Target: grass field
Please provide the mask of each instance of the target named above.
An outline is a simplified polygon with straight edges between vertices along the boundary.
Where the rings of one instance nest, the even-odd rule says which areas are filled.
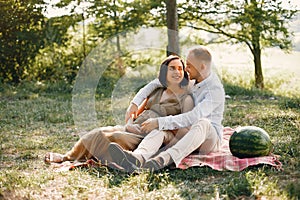
[[[138,175],[128,175],[105,167],[88,169],[81,169],[65,172],[56,172],[43,162],[44,154],[49,151],[54,151],[63,153],[71,148],[74,142],[78,140],[78,130],[73,123],[71,87],[59,85],[46,86],[26,84],[16,88],[4,86],[0,86],[0,125],[1,129],[0,142],[0,199],[219,199],[300,199],[300,150],[299,146],[300,136],[300,92],[290,85],[289,81],[276,77],[266,80],[267,89],[263,92],[251,88],[251,78],[239,74],[233,75],[227,70],[223,70],[222,75],[226,92],[231,98],[227,99],[224,126],[254,125],[264,128],[270,135],[275,146],[274,153],[280,155],[284,170],[279,171],[267,165],[251,167],[241,172],[215,171],[207,167],[198,168],[192,168],[185,170],[171,170],[167,169],[154,173],[145,172]],[[112,125],[113,121],[110,116],[110,98],[99,98],[96,103],[101,105],[101,113],[98,113],[99,123],[104,126]]]

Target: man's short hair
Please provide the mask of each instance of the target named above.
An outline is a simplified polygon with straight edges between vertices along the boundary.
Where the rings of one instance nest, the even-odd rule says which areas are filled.
[[[208,49],[206,47],[202,46],[198,46],[196,47],[195,47],[191,49],[190,49],[189,53],[193,55],[194,57],[198,59],[202,62],[203,62],[209,67],[211,67],[212,60],[212,56]]]

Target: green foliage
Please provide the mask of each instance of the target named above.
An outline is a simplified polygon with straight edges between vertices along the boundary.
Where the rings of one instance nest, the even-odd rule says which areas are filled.
[[[32,81],[64,81],[68,83],[73,82],[80,66],[93,48],[98,45],[98,41],[112,40],[111,48],[116,50],[121,58],[127,54],[126,43],[120,42],[125,38],[129,38],[129,32],[133,33],[143,26],[166,26],[166,2],[149,0],[137,1],[121,1],[117,0],[111,1],[81,1],[63,0],[55,5],[62,8],[71,5],[71,11],[69,15],[47,19],[41,14],[45,6],[42,0],[27,0],[25,1],[1,1],[2,16],[0,37],[1,55],[0,73],[2,82],[8,82],[17,83],[24,79]],[[259,70],[260,56],[260,49],[271,46],[278,46],[283,49],[288,49],[291,45],[290,34],[287,30],[287,21],[295,14],[295,10],[284,10],[280,1],[249,1],[233,2],[228,0],[218,1],[207,1],[189,0],[178,4],[180,27],[192,22],[193,27],[207,31],[225,36],[218,38],[216,42],[223,42],[229,39],[233,42],[245,42],[251,50]],[[126,61],[123,57],[110,68],[124,75]],[[192,43],[201,43],[205,42],[197,37]],[[257,77],[263,80],[258,69]],[[80,7],[80,13],[74,11]],[[182,43],[191,43],[188,39]]]
[[[35,56],[40,48],[44,46],[44,34],[45,19],[42,13],[42,8],[43,1],[39,0],[9,0],[5,1],[0,1],[1,14],[0,15],[1,19],[0,26],[0,75],[2,80],[0,81],[5,82],[19,83],[22,79],[31,61]]]
[[[132,1],[128,2],[120,1],[105,2],[95,1],[91,1],[86,8],[82,10],[82,14],[77,14],[73,13],[72,15],[53,18],[47,20],[47,27],[45,33],[45,40],[48,44],[43,48],[39,50],[39,54],[35,57],[34,61],[26,73],[26,79],[33,81],[64,81],[67,83],[73,83],[80,67],[84,66],[85,59],[91,60],[100,65],[107,65],[107,68],[101,78],[100,85],[107,87],[106,91],[112,90],[113,86],[120,77],[125,74],[126,69],[128,66],[135,68],[143,59],[136,58],[132,59],[131,54],[126,48],[133,34],[140,27],[150,21],[155,21],[150,13],[150,9],[155,9],[163,5],[156,1]],[[62,1],[57,6],[61,7],[70,6],[72,1]],[[104,54],[115,55],[109,62],[100,56]],[[99,56],[93,55],[95,51],[99,51]],[[76,5],[82,5],[79,0]],[[74,24],[80,20],[80,23]],[[93,18],[92,21],[87,19]]]
[[[150,9],[148,1],[132,1],[130,2],[118,0],[112,1],[95,1],[94,3],[87,11],[90,15],[96,17],[96,18],[90,25],[92,29],[95,34],[96,38],[100,38],[107,39],[111,37],[121,33],[125,31],[134,31],[146,22],[150,16]]]
[[[42,13],[45,5],[43,1],[35,0],[27,0],[25,1],[1,1],[2,16],[1,27],[0,41],[1,49],[1,55],[0,74],[2,78],[2,82],[18,83],[23,80],[61,80],[62,75],[60,74],[70,71],[74,71],[74,65],[70,66],[69,62],[72,62],[72,58],[65,58],[65,54],[62,53],[62,48],[68,44],[70,38],[67,32],[68,29],[81,19],[77,15],[57,17],[56,18],[46,19]],[[64,79],[70,79],[67,74]],[[73,73],[71,79],[75,76]]]
[[[72,39],[68,33],[68,31],[71,27],[75,30],[76,23],[82,20],[81,16],[77,14],[73,15],[66,15],[59,17],[53,17],[49,19],[48,18],[46,22],[45,37],[45,41],[46,45],[44,46],[50,46],[56,44],[60,46],[64,46],[67,44],[68,40]]]
[[[71,84],[74,80],[77,74],[78,70],[82,63],[84,59],[84,55],[82,53],[82,47],[79,40],[77,41],[69,40],[68,42],[62,45],[58,45],[57,43],[53,43],[49,46],[40,50],[38,55],[35,57],[34,61],[28,70],[27,77],[26,75],[27,80],[38,81],[51,81],[55,82],[58,81],[65,81],[66,84]]]
[[[113,4],[109,2],[102,3],[98,1],[86,11],[89,17],[96,17],[93,25],[89,24],[90,30],[78,35],[78,30],[88,28],[86,24],[75,26],[75,23],[82,19],[84,23],[86,12],[81,15],[75,14],[47,19],[42,15],[42,2],[30,0],[20,2],[11,1],[5,2],[1,1],[2,17],[7,21],[2,21],[1,26],[0,42],[1,46],[1,61],[0,72],[2,77],[0,81],[5,82],[19,83],[23,79],[38,81],[52,81],[63,80],[70,83],[74,80],[78,70],[91,48],[95,46],[99,38],[104,39],[115,36],[119,39],[119,33],[126,31],[133,31],[146,22],[147,16],[142,14],[145,10],[143,3],[138,1],[129,3],[120,1]],[[118,40],[117,46],[117,50],[121,53],[127,49],[121,47]],[[72,38],[69,30],[71,26],[76,31]],[[68,5],[69,1],[62,1],[62,5]],[[90,35],[86,34],[90,31]]]
[[[125,91],[129,89],[134,88],[138,90],[135,85],[142,82],[145,84],[150,81],[155,77],[157,77],[157,72],[162,60],[165,58],[164,52],[156,50],[152,51],[151,50],[145,51],[147,50],[139,52],[129,52],[125,54],[119,58],[111,60],[111,62],[107,67],[99,80],[97,88],[97,93],[96,91],[98,97],[111,97],[112,93],[115,88],[118,81],[122,78],[131,78],[127,82],[121,85],[118,85],[118,87],[122,87]],[[132,73],[126,74],[126,71],[131,73],[138,72],[140,75],[137,77],[127,77]],[[118,65],[120,60],[122,61],[122,66],[125,69],[121,70]],[[148,71],[147,67],[151,66],[154,71]]]
[[[291,36],[293,34],[288,31],[288,22],[298,11],[293,8],[289,10],[283,8],[281,1],[265,0],[236,1],[224,0],[206,1],[192,0],[179,4],[181,24],[189,23],[191,27],[199,30],[203,30],[214,34],[218,34],[220,37],[212,39],[210,42],[215,42],[219,43],[227,41],[231,41],[233,43],[245,43],[250,50],[254,58],[255,74],[255,87],[262,89],[264,88],[264,81],[261,62],[261,49],[268,47],[278,47],[282,49],[288,50],[292,47]]]
[[[231,42],[246,43],[253,51],[253,46],[255,45],[256,35],[258,38],[262,48],[269,47],[279,47],[283,49],[287,49],[291,48],[291,34],[288,30],[288,21],[298,12],[293,8],[289,10],[282,7],[282,2],[277,0],[275,1],[271,0],[263,1],[258,0],[244,1],[239,2],[226,0],[218,1],[196,1],[188,1],[179,5],[181,12],[180,18],[182,23],[186,23],[186,21],[190,23],[197,28],[213,33],[222,35],[231,39],[235,39]],[[200,28],[196,26],[200,24]]]
[[[33,81],[48,81],[57,82],[64,81],[68,84],[73,82],[77,74],[79,68],[82,64],[86,56],[86,52],[89,52],[95,45],[88,42],[85,43],[86,38],[82,38],[82,34],[77,33],[82,31],[82,25],[77,23],[82,20],[81,16],[75,13],[74,15],[51,18],[47,20],[47,26],[45,32],[45,40],[47,45],[44,48],[40,49],[38,54],[33,61],[26,75],[26,79]]]

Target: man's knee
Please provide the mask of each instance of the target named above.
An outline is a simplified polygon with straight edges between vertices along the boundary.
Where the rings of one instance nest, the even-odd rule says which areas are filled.
[[[200,128],[202,129],[203,127],[208,128],[210,128],[211,124],[211,121],[209,119],[205,118],[200,118],[202,119],[199,119],[196,123],[192,125],[191,129]]]

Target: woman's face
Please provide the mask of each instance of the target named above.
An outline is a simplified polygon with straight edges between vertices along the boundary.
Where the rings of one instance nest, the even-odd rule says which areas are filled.
[[[174,59],[176,60],[172,60],[168,65],[167,76],[167,83],[168,85],[173,84],[180,84],[184,77],[184,72],[182,62],[178,59]]]

